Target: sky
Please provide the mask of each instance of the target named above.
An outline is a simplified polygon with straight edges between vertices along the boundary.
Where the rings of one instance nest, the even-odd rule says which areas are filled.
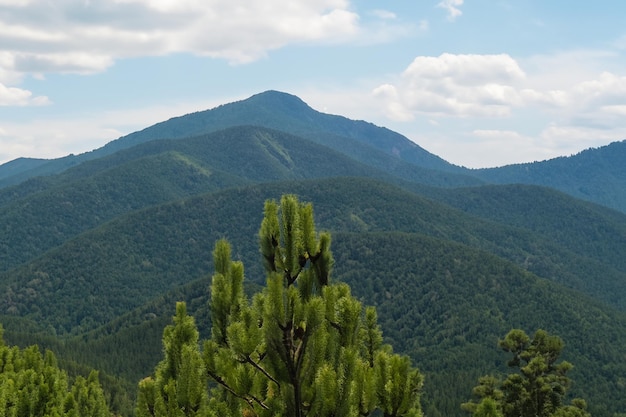
[[[273,89],[297,95],[316,110],[366,121],[398,131],[430,152],[458,165],[477,168],[545,160],[626,139],[626,3],[622,0],[388,0],[0,0],[0,164],[21,157],[52,158],[94,150],[114,139],[172,117],[210,108]]]

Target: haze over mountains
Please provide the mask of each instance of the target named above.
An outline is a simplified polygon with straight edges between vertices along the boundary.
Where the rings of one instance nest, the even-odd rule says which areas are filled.
[[[531,332],[540,327],[561,336],[566,342],[565,358],[574,363],[574,394],[586,398],[594,415],[609,416],[626,410],[624,350],[626,336],[626,141],[552,160],[490,169],[472,170],[450,164],[397,133],[368,123],[316,112],[295,96],[270,90],[243,101],[168,120],[119,139],[89,153],[52,160],[19,159],[0,166],[0,322],[7,330],[5,338],[16,343],[36,342],[55,348],[64,361],[96,368],[132,387],[159,361],[161,333],[177,299],[187,300],[203,332],[208,331],[207,288],[212,269],[210,255],[215,240],[226,236],[233,244],[235,256],[244,261],[251,291],[263,282],[256,240],[264,201],[290,192],[313,204],[319,229],[331,230],[336,261],[335,279],[347,281],[364,303],[377,305],[384,333],[397,349],[409,354],[426,375],[424,406],[427,416],[463,416],[459,404],[469,398],[477,377],[505,366],[495,342],[514,326]]]

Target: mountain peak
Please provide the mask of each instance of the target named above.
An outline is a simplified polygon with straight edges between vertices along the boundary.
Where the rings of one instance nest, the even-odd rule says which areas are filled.
[[[302,105],[309,107],[305,102],[295,95],[280,91],[276,90],[269,90],[259,93],[253,95],[244,101],[257,101],[268,102],[272,103],[281,102],[287,102],[291,104],[295,104]]]
[[[203,135],[236,126],[250,125],[266,127],[308,139],[346,154],[362,162],[369,163],[373,161],[388,168],[389,164],[395,165],[396,160],[423,168],[458,173],[463,173],[461,169],[428,152],[400,134],[364,121],[352,120],[342,116],[323,113],[312,108],[297,96],[276,90],[267,90],[240,101],[224,104],[215,108],[172,118],[115,140],[94,151],[74,157],[69,161],[55,160],[46,165],[49,169],[49,173],[60,172],[69,167],[83,161],[100,157],[149,141],[164,139],[179,139]]]
[[[281,112],[292,116],[301,114],[304,112],[317,112],[297,96],[287,93],[275,90],[269,90],[264,92],[256,94],[238,103],[231,103],[234,104],[247,104],[275,112]]]

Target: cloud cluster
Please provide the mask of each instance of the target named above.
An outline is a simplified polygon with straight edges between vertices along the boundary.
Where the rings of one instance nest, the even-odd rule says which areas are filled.
[[[0,0],[0,105],[44,104],[45,98],[27,98],[30,92],[8,87],[16,87],[26,74],[39,76],[48,73],[63,73],[86,74],[104,71],[121,58],[148,56],[160,56],[176,53],[186,53],[226,60],[233,64],[244,64],[262,58],[270,51],[291,44],[314,42],[336,43],[394,36],[398,29],[387,24],[380,26],[378,35],[367,32],[359,16],[352,8],[349,0],[292,1],[274,0],[254,1],[240,0],[56,0]],[[390,21],[396,17],[392,12],[377,10],[372,14],[380,21]]]
[[[445,53],[439,56],[419,56],[391,83],[382,84],[373,90],[373,97],[384,106],[387,117],[396,121],[414,121],[421,118],[433,121],[438,125],[448,125],[454,121],[471,120],[472,128],[450,133],[464,138],[467,146],[483,146],[486,151],[497,152],[496,146],[507,147],[510,151],[509,159],[499,155],[500,160],[520,158],[520,149],[544,149],[546,157],[566,154],[570,151],[626,138],[626,129],[622,122],[626,112],[626,77],[607,71],[599,73],[586,72],[574,73],[565,66],[554,65],[549,72],[544,67],[537,73],[527,71],[513,58],[507,54],[493,55],[458,55]],[[559,76],[567,81],[554,86],[554,79]],[[501,129],[504,120],[508,129]]]
[[[418,56],[402,73],[396,83],[382,84],[373,90],[374,95],[385,102],[388,117],[397,120],[408,120],[420,115],[451,117],[473,117],[496,118],[511,116],[515,109],[533,107],[567,116],[572,120],[587,118],[601,119],[623,116],[626,108],[626,77],[604,71],[592,79],[580,80],[566,87],[551,89],[542,87],[533,74],[527,75],[515,59],[506,54],[494,55],[458,55],[445,53],[437,57]],[[563,67],[554,71],[566,71]]]
[[[251,2],[244,0],[214,0],[209,2],[197,0],[60,0],[53,1],[24,0],[3,0],[0,4],[0,52],[9,56],[9,70],[17,72],[65,72],[86,73],[105,70],[119,57],[185,52],[226,59],[234,63],[245,63],[262,57],[268,51],[294,42],[336,40],[353,37],[359,32],[359,16],[350,9],[348,0],[322,0],[313,2],[266,0],[262,2]]]
[[[435,115],[446,115],[466,117],[500,117],[509,115],[511,107],[520,101],[520,95],[514,86],[526,77],[524,73],[514,59],[507,55],[456,55],[445,53],[437,57],[418,56],[402,74],[398,86],[389,84],[381,85],[373,93],[387,102],[387,113],[390,118],[398,120],[410,120],[418,113],[427,113]]]

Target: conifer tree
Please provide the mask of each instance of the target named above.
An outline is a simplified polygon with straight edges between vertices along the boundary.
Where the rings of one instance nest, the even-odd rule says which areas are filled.
[[[140,382],[137,403],[137,417],[186,416],[192,417],[207,415],[206,405],[207,385],[202,358],[200,354],[198,341],[199,335],[193,317],[187,315],[186,304],[180,301],[176,306],[176,314],[174,318],[174,324],[166,327],[164,331],[163,340],[165,358],[157,365],[155,378],[148,377]]]
[[[479,403],[471,402],[466,403],[461,406],[475,416],[532,417],[588,417],[585,400],[575,398],[570,405],[566,404],[564,399],[571,380],[565,375],[573,367],[568,361],[557,362],[565,343],[558,336],[550,335],[544,330],[537,330],[532,339],[522,330],[512,329],[498,345],[505,351],[514,354],[508,364],[511,368],[517,368],[518,372],[511,373],[502,381],[492,376],[486,376],[479,379],[479,385],[474,388],[473,393],[479,399]]]
[[[36,345],[21,349],[16,346],[10,347],[5,344],[2,338],[2,329],[0,325],[0,416],[9,416],[104,417],[111,415],[108,409],[102,389],[100,385],[97,372],[93,371],[86,380],[83,376],[77,376],[74,383],[70,384],[67,373],[59,368],[55,355],[50,351],[46,351],[43,356]]]
[[[330,234],[316,232],[311,204],[301,204],[294,195],[282,196],[280,203],[267,200],[259,235],[262,260],[266,271],[266,287],[250,299],[244,293],[244,270],[242,262],[231,260],[231,248],[226,240],[218,241],[213,252],[215,271],[212,281],[210,306],[212,322],[211,338],[202,344],[202,364],[195,368],[203,370],[210,381],[207,407],[197,408],[206,416],[313,417],[366,417],[378,409],[384,417],[421,416],[419,397],[423,376],[412,366],[408,357],[393,353],[391,346],[384,344],[375,309],[363,306],[350,292],[349,285],[331,282],[331,272],[334,262],[330,248]],[[166,342],[166,359],[157,368],[156,380],[146,379],[140,385],[138,416],[184,415],[179,410],[157,405],[165,402],[169,394],[163,390],[163,368],[169,356]],[[195,351],[197,343],[191,338],[182,344]],[[178,388],[181,375],[167,373]],[[182,312],[177,310],[176,327],[183,321]]]

